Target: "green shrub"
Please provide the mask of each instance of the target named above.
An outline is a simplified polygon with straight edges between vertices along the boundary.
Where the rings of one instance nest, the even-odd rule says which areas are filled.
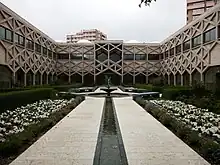
[[[167,115],[164,111],[160,116],[159,119],[161,123],[165,126],[169,128],[170,127],[171,127],[172,118],[168,113]]]
[[[202,154],[209,160],[210,160],[215,163],[218,164],[220,163],[220,145],[217,143],[211,140],[207,140],[203,141],[203,146],[202,144],[201,150]]]
[[[4,93],[8,92],[17,91],[29,90],[29,88],[2,88],[4,89],[0,89],[0,93]]]
[[[188,141],[187,139],[189,145],[199,147],[201,147],[201,142],[200,137],[199,137],[197,132],[192,131],[189,135],[188,133],[188,139],[187,137]]]
[[[153,87],[153,85],[149,84],[135,84],[135,88],[139,88],[149,90],[147,91],[152,91]]]
[[[170,100],[175,100],[180,96],[192,96],[192,91],[190,87],[178,86],[176,87],[169,87],[164,89],[163,92],[163,97]]]
[[[52,98],[54,96],[54,92],[53,89],[49,88],[44,88],[40,89],[37,89],[21,91],[17,91],[5,93],[0,93],[0,113],[8,109],[14,109],[23,105],[24,105],[35,102],[35,101]]]

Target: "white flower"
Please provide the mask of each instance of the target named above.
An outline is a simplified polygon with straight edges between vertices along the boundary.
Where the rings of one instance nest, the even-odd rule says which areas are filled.
[[[69,100],[53,100],[47,99],[49,100],[41,100],[32,104],[28,104],[19,108],[16,108],[14,111],[8,110],[1,114],[0,115],[0,142],[3,142],[9,135],[24,131],[25,127],[29,125],[34,123],[38,123],[40,119],[44,118],[48,118],[50,114],[56,111],[58,111],[62,108],[71,103],[75,100],[73,99]]]
[[[177,120],[182,122],[186,124],[193,130],[198,131],[204,134],[205,134],[219,138],[220,132],[220,115],[210,112],[209,113],[207,109],[204,109],[198,108],[192,105],[188,105],[180,101],[159,100],[158,100],[151,100],[151,102],[160,106],[166,110],[167,110],[167,113],[171,115],[177,119]]]

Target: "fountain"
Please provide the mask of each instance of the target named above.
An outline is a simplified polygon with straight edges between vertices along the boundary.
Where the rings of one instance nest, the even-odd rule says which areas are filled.
[[[117,88],[113,88],[110,86],[111,82],[111,77],[107,77],[107,75],[105,78],[107,86],[107,88],[102,88],[100,89],[106,92],[107,92],[107,96],[109,97],[110,96],[112,91],[117,90]]]

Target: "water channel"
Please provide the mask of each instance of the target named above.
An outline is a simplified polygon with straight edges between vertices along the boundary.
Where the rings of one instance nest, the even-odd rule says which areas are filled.
[[[95,155],[93,163],[93,165],[128,165],[127,159],[124,147],[120,130],[118,122],[116,113],[115,111],[113,102],[111,97],[106,97],[105,99],[105,103],[103,111],[101,123],[98,138]]]

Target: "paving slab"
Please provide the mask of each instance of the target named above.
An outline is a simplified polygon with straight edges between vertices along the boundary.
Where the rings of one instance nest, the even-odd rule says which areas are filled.
[[[113,101],[115,105],[116,112],[118,119],[121,132],[129,165],[191,165],[208,165],[209,163],[205,160],[165,127],[152,116],[148,113],[140,106],[132,100],[132,97],[128,97],[124,98],[114,98]]]
[[[99,130],[102,112],[104,104],[104,98],[98,98],[86,97],[85,101],[84,101],[72,111],[64,118],[45,134],[37,141],[11,163],[10,165],[92,165],[96,147]]]

